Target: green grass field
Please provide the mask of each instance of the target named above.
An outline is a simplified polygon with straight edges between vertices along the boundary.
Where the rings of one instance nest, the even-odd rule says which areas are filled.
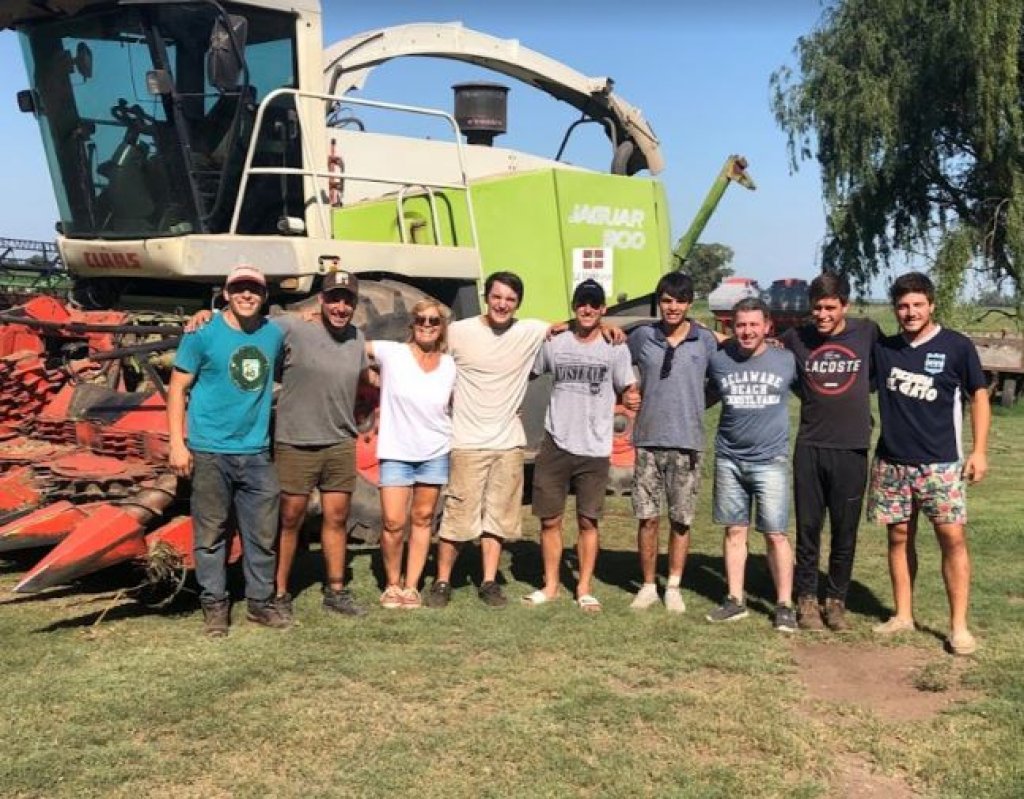
[[[694,797],[941,796],[1018,797],[1024,795],[1024,585],[1021,574],[1024,408],[995,412],[990,475],[970,496],[974,588],[971,619],[982,646],[977,656],[957,662],[940,651],[946,613],[934,539],[923,535],[916,616],[924,629],[898,641],[876,642],[869,628],[887,615],[890,604],[883,530],[863,525],[850,602],[855,630],[848,636],[816,638],[841,659],[851,643],[859,651],[920,656],[905,697],[908,708],[940,692],[967,698],[928,718],[882,716],[855,696],[838,703],[811,696],[796,666],[808,636],[785,637],[772,631],[767,614],[770,586],[760,541],[754,541],[748,571],[752,618],[722,629],[702,620],[723,594],[720,531],[710,525],[707,485],[684,581],[688,613],[675,618],[657,609],[639,615],[627,609],[638,575],[628,501],[613,499],[606,521],[596,591],[606,610],[598,616],[583,615],[568,599],[542,608],[485,609],[475,598],[476,552],[465,553],[453,603],[446,611],[388,612],[375,607],[361,622],[329,617],[319,609],[319,552],[309,552],[300,563],[299,627],[283,633],[248,626],[239,607],[228,639],[204,641],[194,595],[163,614],[145,611],[109,589],[116,574],[31,598],[8,593],[26,562],[0,560],[0,661],[5,687],[0,742],[0,794],[4,797],[392,797]],[[504,555],[502,574],[513,598],[531,591],[541,576],[534,520],[526,515],[526,538]],[[374,553],[361,552],[352,560],[353,588],[364,604],[375,605],[380,570]],[[882,669],[868,680],[889,684],[899,676]]]

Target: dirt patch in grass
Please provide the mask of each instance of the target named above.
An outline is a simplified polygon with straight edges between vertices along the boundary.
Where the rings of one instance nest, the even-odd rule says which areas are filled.
[[[911,647],[844,646],[827,643],[798,643],[793,650],[800,680],[813,700],[852,704],[870,711],[883,720],[892,721],[926,720],[953,704],[974,698],[977,694],[960,687],[960,676],[965,666],[946,655],[937,656]]]
[[[913,790],[899,778],[887,776],[872,770],[865,760],[853,755],[845,755],[838,758],[835,764],[838,772],[834,787],[829,796],[839,799],[913,799],[922,795]]]

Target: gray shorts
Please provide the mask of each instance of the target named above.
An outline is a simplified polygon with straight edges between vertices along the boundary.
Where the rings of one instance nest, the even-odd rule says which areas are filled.
[[[659,517],[661,510],[661,498],[664,493],[668,503],[668,514],[671,521],[688,527],[692,525],[694,519],[701,478],[702,453],[698,451],[667,448],[645,448],[637,447],[632,496],[634,514],[639,520]]]

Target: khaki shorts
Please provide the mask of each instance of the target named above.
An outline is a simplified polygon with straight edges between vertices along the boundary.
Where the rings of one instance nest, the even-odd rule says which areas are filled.
[[[342,492],[351,493],[355,490],[357,478],[356,463],[356,447],[354,438],[336,444],[313,446],[284,444],[279,442],[275,444],[274,459],[282,492],[297,495],[308,495],[315,487],[324,492]]]
[[[449,482],[444,493],[443,513],[439,533],[440,538],[453,542],[474,541],[484,533],[506,539],[515,539],[521,537],[521,515],[523,484],[523,448],[506,450],[455,450],[451,451]]]
[[[576,496],[576,515],[592,519],[601,519],[609,476],[610,458],[576,455],[558,447],[549,434],[546,433],[534,465],[532,496],[533,514],[542,519],[557,517],[563,515],[569,490],[573,490]]]

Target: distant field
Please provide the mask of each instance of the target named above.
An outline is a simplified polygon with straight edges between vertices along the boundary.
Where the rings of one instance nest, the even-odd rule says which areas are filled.
[[[194,596],[164,614],[144,611],[110,590],[112,578],[128,586],[128,575],[109,575],[33,598],[8,594],[25,562],[0,561],[0,666],[5,688],[4,724],[0,725],[0,793],[5,797],[686,797],[1024,797],[1024,668],[1024,585],[1022,581],[1024,408],[996,409],[989,479],[971,492],[971,543],[975,565],[972,622],[982,644],[978,656],[957,662],[940,651],[946,610],[933,539],[923,534],[917,612],[923,630],[896,641],[878,642],[869,631],[890,609],[883,531],[863,525],[850,603],[855,630],[846,637],[784,637],[770,629],[767,612],[770,593],[761,543],[754,540],[748,579],[753,618],[722,629],[702,620],[724,592],[719,531],[709,523],[710,490],[705,490],[683,587],[689,611],[676,619],[659,610],[636,615],[627,608],[637,579],[633,524],[626,500],[610,502],[596,589],[606,611],[586,617],[567,599],[545,608],[484,609],[467,583],[477,579],[475,552],[463,561],[452,606],[444,612],[389,613],[376,608],[359,623],[326,616],[319,608],[317,551],[302,559],[297,609],[302,626],[282,634],[248,626],[237,608],[231,637],[220,642],[203,641]],[[526,513],[526,538],[505,554],[501,573],[513,598],[530,592],[540,577],[535,521]],[[353,586],[360,600],[373,606],[379,590],[377,556],[366,551],[353,558]]]

